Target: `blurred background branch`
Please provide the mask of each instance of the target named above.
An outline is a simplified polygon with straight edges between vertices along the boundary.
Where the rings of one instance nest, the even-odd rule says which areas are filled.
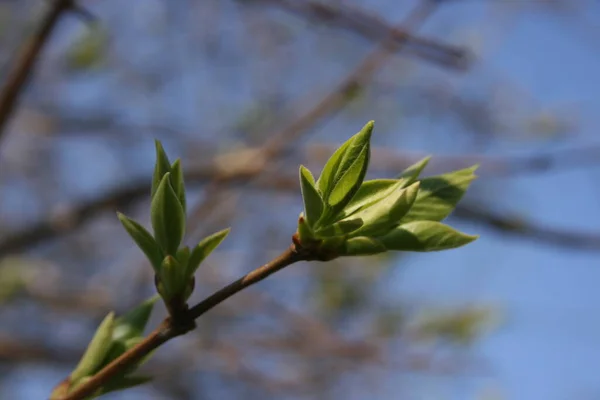
[[[259,0],[164,2],[81,1],[75,14],[91,24],[57,14],[41,42],[40,26],[60,2],[0,2],[0,57],[9,87],[27,88],[25,96],[0,96],[0,312],[0,398],[43,399],[55,383],[67,375],[101,318],[111,309],[121,313],[153,293],[152,272],[118,226],[115,209],[146,220],[154,136],[163,141],[169,153],[182,157],[194,215],[188,234],[189,243],[231,224],[234,234],[197,274],[197,300],[244,272],[249,263],[259,265],[289,243],[301,206],[297,174],[298,163],[318,172],[329,152],[371,118],[376,121],[371,165],[374,176],[391,176],[426,155],[433,154],[426,176],[479,163],[479,178],[451,222],[482,238],[471,248],[444,254],[386,256],[327,264],[312,263],[289,269],[207,314],[194,335],[173,343],[145,368],[156,378],[153,384],[124,394],[126,399],[271,398],[534,398],[554,399],[594,397],[600,391],[594,374],[598,348],[595,337],[598,269],[597,116],[597,4],[579,0],[520,2],[470,2]],[[165,316],[159,306],[152,327]]]

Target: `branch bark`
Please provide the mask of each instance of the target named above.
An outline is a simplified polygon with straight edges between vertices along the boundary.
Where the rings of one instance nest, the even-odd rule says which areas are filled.
[[[23,45],[21,51],[15,59],[7,75],[6,81],[0,92],[0,140],[7,129],[7,123],[18,102],[19,98],[34,69],[42,50],[49,40],[51,34],[63,12],[67,11],[73,7],[73,0],[54,0],[42,20],[38,28],[31,38]]]

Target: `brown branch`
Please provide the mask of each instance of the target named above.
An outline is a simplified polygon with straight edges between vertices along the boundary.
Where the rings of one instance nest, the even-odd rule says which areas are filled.
[[[255,0],[256,3],[264,3],[277,7],[304,18],[326,22],[328,25],[345,29],[358,34],[367,39],[380,41],[390,37],[398,44],[407,41],[407,52],[421,58],[426,61],[435,63],[447,68],[452,68],[462,70],[468,68],[471,60],[470,54],[465,48],[441,43],[435,40],[416,36],[404,30],[391,26],[378,16],[350,6],[337,4],[333,5],[322,1],[280,0]]]
[[[270,262],[254,270],[230,284],[224,287],[193,307],[178,321],[168,318],[154,331],[147,336],[143,341],[107,365],[103,369],[60,400],[82,400],[91,395],[110,381],[113,377],[117,376],[129,367],[169,340],[195,329],[195,319],[205,313],[230,297],[251,285],[292,264],[307,259],[305,254],[296,250],[292,245],[287,250]]]
[[[23,45],[21,51],[15,59],[7,75],[5,83],[0,92],[0,139],[6,131],[6,125],[18,101],[19,96],[22,92],[25,85],[29,79],[44,46],[48,42],[52,32],[56,25],[62,13],[73,8],[73,0],[54,0],[50,6],[47,13],[43,18],[38,28],[31,38]]]

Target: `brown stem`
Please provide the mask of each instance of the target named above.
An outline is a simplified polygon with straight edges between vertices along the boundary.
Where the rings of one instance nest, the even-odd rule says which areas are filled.
[[[18,97],[31,75],[42,49],[47,42],[53,29],[56,25],[61,14],[71,8],[73,0],[55,0],[49,7],[48,11],[34,35],[23,45],[21,50],[10,69],[5,83],[0,92],[0,138],[6,130],[6,124],[18,100]]]
[[[165,319],[161,325],[138,344],[107,365],[100,371],[60,400],[82,400],[95,393],[114,378],[164,343],[176,337],[184,334],[195,328],[195,319],[243,289],[266,278],[272,274],[296,262],[309,259],[304,252],[296,250],[295,246],[290,246],[286,251],[268,263],[254,270],[237,280],[214,293],[190,309],[183,320],[176,323],[170,318]]]

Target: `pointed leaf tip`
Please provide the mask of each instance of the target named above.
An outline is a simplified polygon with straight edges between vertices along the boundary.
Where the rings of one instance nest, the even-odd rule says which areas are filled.
[[[162,250],[150,233],[140,224],[117,211],[118,220],[119,219],[125,229],[137,245],[144,253],[150,262],[155,272],[159,271],[163,256]]]
[[[226,228],[207,237],[200,242],[193,250],[190,256],[187,269],[186,276],[191,277],[202,263],[220,244],[228,235],[231,229],[232,228]]]
[[[153,198],[164,175],[171,171],[171,164],[165,151],[160,141],[155,138],[155,150],[156,156],[155,167],[153,175],[151,193],[151,198]]]
[[[321,194],[325,204],[331,208],[328,213],[333,216],[345,206],[356,192],[362,183],[368,167],[370,155],[370,139],[373,127],[373,121],[370,121],[357,133],[350,138],[339,148],[334,153],[329,159],[323,169],[317,183],[318,190]]]
[[[433,156],[429,155],[408,167],[398,176],[406,181],[404,186],[407,186],[417,180],[422,172],[426,167],[430,161]]]

